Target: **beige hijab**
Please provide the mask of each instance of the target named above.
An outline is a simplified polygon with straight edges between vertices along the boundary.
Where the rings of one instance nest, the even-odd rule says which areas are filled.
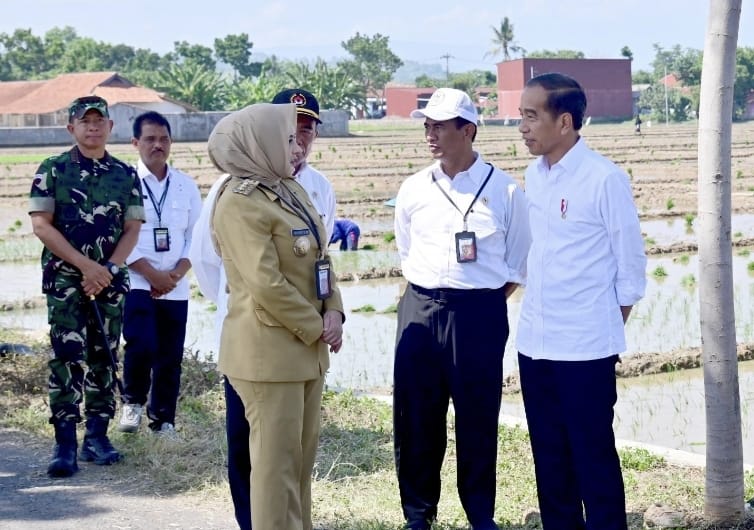
[[[276,104],[261,103],[251,105],[230,114],[221,119],[213,130],[208,141],[208,153],[211,160],[219,171],[235,176],[256,180],[274,189],[285,178],[292,178],[292,167],[290,161],[290,137],[296,134],[296,106],[292,104]]]

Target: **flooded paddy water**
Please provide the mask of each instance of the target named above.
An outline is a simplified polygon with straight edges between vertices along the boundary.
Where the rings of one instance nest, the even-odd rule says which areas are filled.
[[[309,160],[332,181],[338,200],[338,214],[358,220],[365,242],[376,243],[377,251],[333,252],[336,272],[353,271],[356,280],[340,282],[347,313],[343,350],[333,357],[326,383],[332,388],[388,394],[391,388],[396,319],[394,307],[406,282],[401,278],[366,280],[364,272],[398,266],[394,245],[384,237],[392,231],[392,215],[382,202],[394,196],[404,178],[429,162],[419,122],[402,124],[366,123],[346,138],[319,138]],[[631,124],[593,125],[582,131],[589,145],[610,157],[630,174],[648,248],[696,242],[696,123],[647,130],[641,137],[634,135]],[[25,207],[30,178],[40,159],[63,148],[28,148],[0,151],[0,161],[6,168],[0,179],[3,198],[0,213],[0,248],[0,308],[0,327],[22,329],[42,338],[47,334],[46,310],[40,290],[39,244],[31,234]],[[616,431],[619,437],[700,453],[704,452],[704,393],[700,370],[684,370],[675,373],[618,380],[620,396],[616,410]],[[647,268],[648,284],[646,297],[637,305],[627,326],[628,356],[700,346],[696,254],[652,254]],[[754,122],[734,125],[732,157],[733,240],[754,238],[754,175]],[[483,127],[475,144],[481,154],[520,180],[531,159],[514,127]],[[748,249],[735,247],[734,256],[736,331],[738,342],[754,342],[754,278]],[[191,299],[186,346],[203,357],[216,358],[215,308],[204,299],[197,296]],[[207,158],[205,144],[175,144],[171,156],[174,165],[194,176],[205,193],[218,174]],[[754,465],[754,415],[750,409],[754,399],[754,361],[739,363],[745,461]],[[520,290],[509,302],[511,333],[504,361],[505,376],[517,371],[514,343],[521,298]],[[519,395],[505,395],[503,412],[524,417]],[[135,154],[131,145],[114,145],[112,153],[134,162]]]
[[[395,306],[405,285],[403,277],[389,279],[344,281],[340,283],[347,315],[342,351],[332,357],[326,385],[335,389],[352,389],[363,392],[389,393],[392,381],[393,350],[396,326]],[[616,409],[616,431],[617,437],[704,454],[704,394],[701,370],[686,370],[672,373],[619,380],[619,400]],[[626,329],[628,349],[626,356],[638,353],[666,352],[700,346],[698,290],[696,284],[698,261],[696,254],[651,256],[648,261],[646,297],[635,307]],[[0,306],[13,309],[0,312],[0,327],[26,330],[42,336],[47,332],[46,311],[39,289],[39,267],[36,261],[0,262]],[[749,270],[754,259],[746,250],[734,250],[733,267],[737,341],[754,342],[754,274]],[[190,303],[186,347],[206,358],[216,359],[215,307],[202,297],[194,296]],[[754,362],[740,362],[740,375],[745,461],[754,465]],[[399,265],[394,251],[362,251],[354,253],[338,253],[333,253],[336,270],[366,271]],[[509,318],[511,333],[504,359],[505,376],[517,371],[515,336],[522,294],[519,289],[509,301]],[[684,220],[664,221],[642,223],[647,237],[682,239],[675,233]],[[503,405],[503,413],[523,418],[523,407],[519,395],[506,395]],[[739,221],[754,232],[754,221],[747,216]]]

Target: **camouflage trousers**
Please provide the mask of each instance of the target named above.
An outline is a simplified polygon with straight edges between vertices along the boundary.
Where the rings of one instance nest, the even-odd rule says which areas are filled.
[[[61,420],[81,422],[80,405],[83,397],[86,417],[113,418],[115,413],[114,381],[110,355],[106,348],[94,310],[91,302],[77,286],[62,287],[47,294],[48,316],[53,357],[49,362],[50,374],[48,385],[51,413],[50,424]],[[117,352],[122,326],[123,294],[107,289],[97,297],[96,302],[103,321],[111,351]]]

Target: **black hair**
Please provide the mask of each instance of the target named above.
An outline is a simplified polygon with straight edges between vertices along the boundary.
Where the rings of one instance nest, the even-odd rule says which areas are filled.
[[[477,128],[478,130],[477,124],[465,119],[461,117],[457,117],[453,120],[455,121],[455,125],[457,129],[461,129],[464,126],[470,124],[474,125],[474,132],[472,136],[472,142],[474,141],[477,133]]]
[[[546,110],[555,117],[565,113],[571,114],[575,131],[580,130],[582,126],[587,104],[585,92],[579,83],[571,77],[560,73],[545,73],[532,78],[526,83],[525,87],[541,86],[547,93]]]
[[[157,125],[166,127],[169,136],[172,138],[172,134],[170,125],[166,118],[161,114],[155,111],[149,111],[139,115],[134,119],[133,128],[133,137],[137,139],[141,138],[143,123],[147,122],[153,123]]]

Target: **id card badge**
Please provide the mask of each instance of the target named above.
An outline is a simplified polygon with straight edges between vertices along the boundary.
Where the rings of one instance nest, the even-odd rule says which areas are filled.
[[[474,232],[464,231],[455,234],[457,262],[462,263],[475,262],[477,258],[476,236]]]
[[[165,252],[170,250],[170,239],[169,232],[168,228],[163,227],[159,228],[154,228],[153,231],[155,252]]]
[[[326,259],[315,261],[315,274],[317,298],[321,300],[329,298],[332,294],[331,279],[331,266],[330,261]]]

